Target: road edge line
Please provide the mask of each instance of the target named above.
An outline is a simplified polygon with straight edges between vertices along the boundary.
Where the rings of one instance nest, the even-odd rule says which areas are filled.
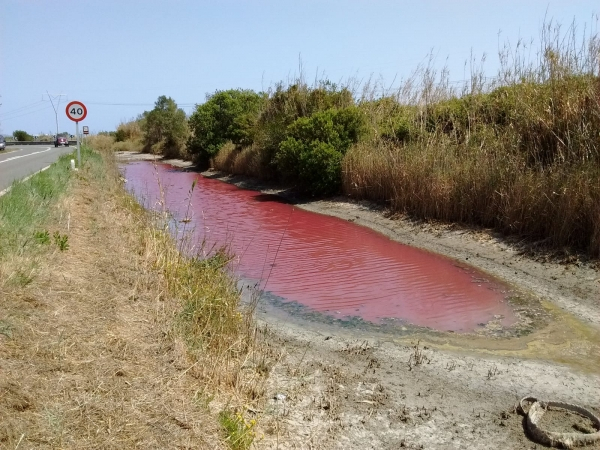
[[[31,178],[32,177],[50,168],[51,166],[52,165],[48,165],[40,170],[31,174],[24,178],[18,181],[19,182],[24,182]],[[1,191],[0,192],[0,197],[1,197],[10,191],[12,187],[12,185]]]

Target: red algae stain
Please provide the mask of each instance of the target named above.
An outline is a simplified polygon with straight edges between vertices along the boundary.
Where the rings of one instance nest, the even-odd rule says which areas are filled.
[[[501,317],[500,323],[507,326],[517,321],[506,299],[509,287],[470,267],[441,256],[395,242],[374,231],[337,218],[305,211],[270,196],[160,164],[137,162],[123,167],[128,187],[147,208],[155,209],[163,203],[177,221],[179,232],[193,230],[193,242],[205,242],[196,252],[226,245],[235,256],[233,268],[242,277],[256,281],[261,288],[285,299],[341,319],[354,316],[376,323],[386,319],[395,319],[415,325],[458,332],[470,332],[480,324]],[[190,190],[195,180],[196,184],[191,196]]]

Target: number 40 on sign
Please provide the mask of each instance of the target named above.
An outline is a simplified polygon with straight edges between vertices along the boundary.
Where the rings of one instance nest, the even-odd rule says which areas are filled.
[[[87,115],[87,109],[84,104],[78,101],[72,101],[67,105],[66,110],[67,117],[71,120],[77,122],[84,120]]]

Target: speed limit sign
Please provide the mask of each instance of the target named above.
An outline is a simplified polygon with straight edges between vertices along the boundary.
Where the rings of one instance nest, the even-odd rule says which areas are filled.
[[[84,120],[87,114],[87,109],[83,103],[78,101],[71,101],[66,107],[66,113],[68,118],[73,121],[78,122]]]
[[[85,119],[87,115],[87,109],[83,103],[78,101],[71,101],[66,107],[66,114],[68,118],[76,123],[77,147],[78,166],[81,167],[80,141],[79,130],[79,122]]]

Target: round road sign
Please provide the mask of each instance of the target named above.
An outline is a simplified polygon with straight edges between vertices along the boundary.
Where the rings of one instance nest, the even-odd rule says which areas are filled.
[[[78,101],[71,101],[66,107],[66,113],[68,118],[73,121],[78,122],[84,120],[87,114],[87,109],[84,104]]]

